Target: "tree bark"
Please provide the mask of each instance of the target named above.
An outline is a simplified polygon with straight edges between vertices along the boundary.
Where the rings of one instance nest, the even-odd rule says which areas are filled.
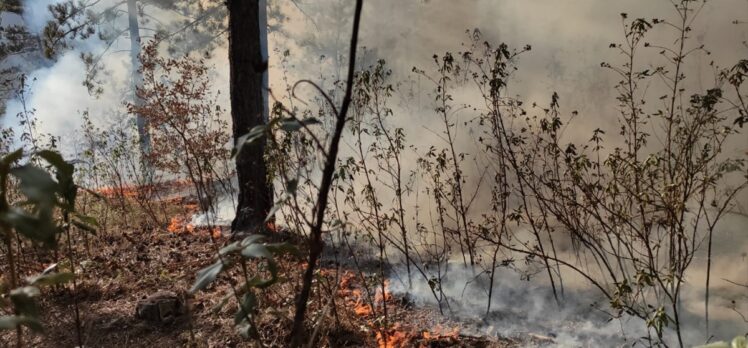
[[[136,0],[127,0],[129,33],[131,44],[131,49],[130,54],[132,69],[132,78],[133,104],[137,107],[142,106],[142,101],[137,92],[138,88],[142,87],[143,79],[140,60],[141,44],[141,39],[139,31],[138,15],[136,3]],[[136,114],[136,122],[139,140],[139,145],[142,158],[141,162],[145,183],[151,184],[153,170],[149,158],[151,150],[151,141],[147,119],[140,114]]]
[[[263,93],[263,75],[267,68],[267,61],[263,59],[262,54],[260,15],[260,6],[263,1],[257,0],[227,0],[229,16],[229,51],[231,112],[235,142],[254,127],[266,123]],[[264,139],[239,152],[236,160],[239,188],[239,194],[236,216],[232,224],[232,232],[237,233],[253,233],[261,230],[266,216],[272,205],[272,190],[267,179],[267,170],[264,158],[265,143]]]

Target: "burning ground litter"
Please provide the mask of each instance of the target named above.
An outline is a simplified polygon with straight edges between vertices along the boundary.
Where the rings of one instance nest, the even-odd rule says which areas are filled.
[[[40,304],[45,322],[49,323],[45,334],[29,336],[27,343],[37,347],[75,346],[75,339],[70,335],[71,309],[74,298],[80,305],[84,341],[88,347],[111,347],[115,346],[148,347],[157,346],[238,347],[253,346],[232,330],[233,306],[227,306],[216,314],[214,308],[228,290],[235,285],[232,274],[220,280],[206,292],[191,297],[186,292],[194,280],[194,274],[210,261],[216,247],[228,241],[227,237],[219,234],[211,236],[208,229],[190,228],[188,222],[194,208],[188,200],[171,200],[167,202],[168,219],[160,226],[153,226],[147,219],[122,216],[110,219],[105,227],[87,243],[75,243],[76,252],[81,255],[77,270],[80,291],[73,297],[66,289],[52,289]],[[414,306],[401,296],[393,294],[387,286],[383,292],[374,285],[380,283],[376,276],[352,269],[328,266],[318,271],[318,293],[311,298],[310,309],[320,328],[315,343],[321,347],[368,347],[389,348],[412,347],[501,347],[514,346],[511,340],[461,335],[457,328],[458,323],[449,321],[432,308]],[[285,347],[289,320],[298,286],[295,281],[284,281],[258,297],[271,308],[257,313],[259,330],[269,347]],[[166,323],[156,324],[145,322],[135,316],[137,302],[161,290],[176,293],[185,300],[188,314]],[[302,260],[288,256],[277,259],[282,279],[298,279],[303,271]],[[22,274],[34,274],[47,267],[53,260],[52,254],[40,254],[36,262],[26,264]],[[387,332],[383,331],[382,304],[389,306]],[[283,239],[283,230],[273,226],[278,236],[269,238]],[[332,298],[325,297],[325,288],[334,290]],[[4,340],[13,334],[5,331],[0,339]],[[62,271],[70,267],[63,262],[59,266]],[[249,265],[250,269],[260,271],[255,265]]]
[[[589,347],[615,343],[626,345],[621,329],[629,337],[643,334],[628,328],[625,322],[605,320],[603,315],[596,315],[592,303],[573,298],[586,295],[569,293],[567,306],[560,307],[555,303],[547,286],[529,282],[513,270],[498,271],[492,311],[483,313],[487,278],[455,263],[450,264],[440,285],[446,294],[449,308],[441,314],[428,289],[435,285],[415,276],[412,286],[408,287],[403,277],[405,271],[398,266],[386,265],[386,279],[382,280],[370,246],[353,244],[354,250],[340,250],[341,246],[329,245],[318,274],[310,310],[320,328],[314,339],[321,347],[362,346],[384,348],[415,347],[515,347],[530,346]],[[215,319],[211,313],[221,297],[235,285],[229,276],[207,292],[194,297],[186,297],[191,317],[162,325],[152,326],[133,317],[136,301],[162,290],[169,290],[184,296],[197,270],[205,266],[217,248],[231,241],[225,233],[227,226],[204,226],[191,224],[200,207],[190,196],[173,195],[157,202],[165,207],[163,225],[154,227],[143,215],[136,219],[125,217],[112,221],[88,244],[76,244],[84,258],[80,263],[81,293],[75,298],[82,303],[87,337],[93,347],[117,345],[126,342],[132,346],[151,346],[155,344],[183,345],[189,342],[201,342],[206,344],[243,346],[239,337],[230,329],[231,311],[223,310]],[[263,293],[260,299],[275,309],[258,314],[263,341],[275,342],[269,346],[283,347],[298,285],[290,281],[278,285],[278,289]],[[72,342],[64,327],[71,324],[65,316],[72,299],[65,291],[53,291],[43,308],[49,308],[49,320],[54,323],[47,336],[35,337],[33,342],[40,347],[52,347],[59,342]],[[292,257],[278,259],[282,279],[298,279],[303,271],[303,260]],[[113,190],[99,190],[100,194],[110,199],[120,194],[133,206],[141,194],[136,186]],[[269,221],[270,240],[285,240],[294,234]],[[52,261],[47,254],[27,274],[46,268],[45,260]],[[197,327],[198,337],[190,338],[189,327]],[[142,337],[143,341],[134,341],[134,337]],[[290,241],[300,246],[298,239]],[[145,190],[150,195],[156,190]]]

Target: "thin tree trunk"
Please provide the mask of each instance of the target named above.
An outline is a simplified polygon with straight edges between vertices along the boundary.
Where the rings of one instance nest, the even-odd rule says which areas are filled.
[[[356,0],[356,4],[350,50],[348,72],[345,93],[340,110],[336,117],[335,129],[333,133],[325,161],[316,207],[314,224],[310,230],[309,257],[303,279],[302,288],[297,300],[291,335],[291,347],[299,347],[303,343],[305,314],[310,293],[316,265],[323,248],[322,237],[322,230],[328,200],[336,164],[339,145],[345,125],[348,110],[351,104],[355,66],[356,53],[363,0]]]
[[[137,92],[143,83],[140,58],[141,46],[141,39],[139,31],[138,14],[136,0],[127,0],[129,27],[129,33],[131,44],[130,56],[132,68],[132,81],[133,103],[137,110],[142,105],[142,101]],[[141,168],[146,184],[150,184],[153,177],[153,169],[150,163],[149,158],[151,150],[151,140],[148,127],[148,120],[140,114],[136,114],[136,122],[139,141],[139,145],[142,157]]]
[[[705,288],[705,330],[706,340],[708,341],[710,337],[709,312],[710,286],[711,277],[712,255],[713,232],[713,228],[710,227],[708,234],[707,261]]]
[[[233,126],[233,133],[235,141],[255,127],[266,123],[264,89],[265,73],[267,69],[267,61],[263,59],[263,51],[260,6],[265,2],[261,0],[227,0],[229,14],[229,48],[231,111]],[[265,143],[264,139],[240,152],[236,159],[239,187],[237,213],[232,225],[232,232],[254,232],[262,230],[263,222],[272,205],[272,190],[267,180],[267,167],[264,159]]]

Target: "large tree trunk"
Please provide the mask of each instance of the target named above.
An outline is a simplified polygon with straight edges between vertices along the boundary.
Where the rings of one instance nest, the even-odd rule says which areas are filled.
[[[268,39],[267,6],[267,0],[259,0],[259,18],[260,40],[261,55],[264,62],[268,62],[269,58],[268,51]],[[262,80],[263,88],[262,90],[263,94],[263,117],[266,123],[268,122],[269,116],[269,78],[268,69],[265,69],[263,73],[263,82]]]
[[[141,87],[143,82],[140,59],[141,45],[141,39],[139,31],[138,15],[136,3],[136,0],[127,0],[129,27],[129,33],[131,44],[130,59],[131,57],[132,74],[133,103],[137,109],[142,105],[142,101],[137,93],[137,89]],[[150,164],[149,158],[151,150],[151,141],[147,119],[138,113],[136,116],[136,122],[142,159],[141,164],[145,182],[150,183],[152,179],[153,168]]]
[[[263,76],[267,68],[267,62],[263,59],[260,18],[260,5],[265,1],[255,0],[227,0],[229,16],[229,49],[231,112],[233,123],[233,133],[235,141],[254,127],[265,123],[265,102],[263,96]],[[232,232],[256,232],[263,226],[263,222],[272,205],[272,190],[267,180],[267,171],[264,159],[265,142],[263,140],[241,151],[236,159],[239,187],[239,196],[236,216],[232,224]]]

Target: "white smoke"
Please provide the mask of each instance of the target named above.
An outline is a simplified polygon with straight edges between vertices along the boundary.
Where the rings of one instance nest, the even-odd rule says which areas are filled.
[[[120,41],[109,47],[95,36],[86,40],[79,40],[74,43],[72,49],[62,52],[53,60],[44,59],[40,54],[29,57],[30,61],[25,62],[27,71],[26,75],[27,87],[23,90],[15,91],[15,97],[9,101],[2,122],[4,126],[19,127],[17,115],[25,110],[31,114],[36,121],[38,134],[48,134],[62,138],[64,147],[66,140],[70,146],[75,140],[72,135],[82,127],[82,112],[88,111],[98,125],[108,121],[107,116],[115,110],[121,110],[130,93],[126,90],[128,82],[129,64],[121,52],[127,48]],[[52,18],[47,6],[60,2],[56,0],[42,1],[28,1],[24,6],[23,23],[31,34],[40,35],[48,21]],[[83,83],[89,70],[79,57],[84,53],[101,54],[99,65],[107,68],[102,77],[103,95],[91,95]],[[19,93],[24,93],[25,106],[22,102]],[[109,54],[102,54],[107,51],[116,52]]]
[[[48,21],[52,19],[52,15],[48,9],[48,6],[63,2],[63,0],[27,0],[24,4],[23,20],[29,31],[33,33],[40,33],[46,25]]]
[[[606,300],[596,292],[579,284],[566,287],[559,303],[555,300],[551,287],[541,279],[528,279],[513,269],[500,267],[496,271],[491,299],[491,309],[487,313],[489,278],[485,273],[478,274],[456,261],[449,264],[441,283],[441,288],[447,300],[442,302],[442,309],[446,315],[460,322],[461,334],[517,339],[529,346],[535,337],[549,338],[551,342],[543,342],[542,347],[629,347],[646,346],[647,328],[645,320],[625,315],[619,318],[613,318],[604,311],[608,310]],[[439,306],[431,290],[432,285],[421,277],[414,275],[411,288],[397,277],[391,277],[390,290],[395,294],[405,296],[419,306]],[[702,324],[698,312],[704,308],[697,308],[697,312],[683,319],[682,330],[684,341],[690,345],[704,342]],[[713,332],[716,337],[729,338],[741,332],[741,326],[733,320],[713,318]],[[664,340],[670,344],[678,342],[674,331],[666,329]],[[407,273],[403,268],[392,271],[400,277]]]
[[[236,179],[235,177],[230,180],[232,186],[229,190],[230,192],[225,192],[225,190],[220,190],[221,193],[213,203],[211,208],[206,212],[199,212],[193,215],[190,223],[194,226],[230,226],[236,214],[237,196],[238,187],[236,184]]]
[[[394,67],[396,75],[406,73],[414,66],[429,68],[432,54],[454,49],[467,39],[464,30],[477,28],[493,43],[506,41],[515,48],[531,43],[533,51],[523,56],[510,94],[521,94],[526,101],[546,104],[552,91],[559,91],[565,113],[576,109],[586,118],[581,127],[570,130],[568,137],[588,139],[590,127],[613,128],[616,102],[610,92],[616,80],[598,64],[619,59],[618,53],[607,48],[610,42],[621,42],[623,33],[619,13],[628,12],[631,17],[664,17],[672,14],[669,2],[645,0],[620,1],[570,0],[560,7],[556,0],[519,1],[499,0],[433,0],[429,1],[375,0],[366,2],[363,21],[362,44],[374,49]],[[583,290],[567,295],[567,305],[558,309],[545,284],[521,280],[515,272],[501,270],[496,280],[492,312],[476,330],[481,333],[510,335],[533,330],[542,335],[554,334],[559,346],[589,346],[593,341],[604,347],[611,340],[640,337],[642,323],[635,320],[609,321],[589,310],[590,298]],[[112,48],[102,63],[111,74],[105,78],[104,95],[92,97],[82,84],[87,68],[78,58],[81,52],[101,52],[106,48],[100,40],[92,39],[79,44],[53,62],[39,61],[40,68],[28,74],[33,78],[27,108],[35,110],[41,132],[68,136],[80,127],[80,113],[87,110],[99,122],[113,109],[120,109],[129,96],[129,42],[123,42]],[[745,13],[746,3],[740,0],[721,0],[708,4],[695,24],[697,36],[709,45],[712,55],[700,57],[702,66],[713,60],[723,66],[734,63],[746,52],[736,48],[747,34],[730,23],[733,17]],[[328,52],[314,47],[328,47],[331,53],[340,48],[327,42],[323,45],[307,45],[270,33],[270,83],[277,97],[283,94],[278,52],[291,48],[289,79],[312,78],[340,69],[320,66],[333,62],[313,55]],[[476,282],[470,272],[454,267],[444,288],[462,316],[483,319],[486,280]],[[326,10],[343,3],[302,1],[302,9],[317,6],[315,13],[321,16],[312,21],[292,7],[288,8],[287,32],[294,34],[304,33],[308,40],[337,40],[345,52],[348,31],[338,37],[314,36],[315,27],[338,23]],[[725,242],[736,250],[715,262],[715,267],[725,272],[724,278],[733,280],[745,271],[745,262],[735,264],[734,257],[745,252],[745,244],[734,231],[747,224],[743,221],[728,223],[731,227]],[[428,100],[423,96],[423,104],[412,108],[417,111],[394,120],[406,128],[406,134],[419,134],[418,141],[427,144],[437,141],[420,127],[430,120],[424,115]],[[194,225],[227,225],[233,220],[235,200],[228,195],[218,200],[216,212],[193,216]],[[216,47],[209,63],[215,67],[213,86],[222,91],[221,97],[228,110],[228,73],[226,44]],[[38,33],[50,18],[47,6],[56,0],[27,0],[23,19],[30,31]],[[427,282],[416,282],[411,293],[419,302],[433,304]],[[18,127],[15,115],[23,109],[18,100],[11,100],[2,123]],[[709,88],[711,70],[688,69],[696,84]],[[723,302],[717,318],[739,323]],[[698,290],[686,295],[694,312],[700,309]],[[719,292],[734,288],[717,277],[714,283]],[[653,39],[670,37],[668,32],[657,31]],[[703,283],[698,273],[693,273],[693,284]],[[737,150],[745,150],[748,143],[734,145]],[[425,83],[415,88],[429,88]]]
[[[104,59],[111,69],[110,82],[104,90],[104,94],[99,98],[92,97],[82,82],[85,77],[86,67],[79,57],[77,52],[67,52],[57,59],[53,65],[36,70],[29,74],[27,78],[30,90],[26,96],[26,110],[32,110],[39,124],[38,132],[52,134],[58,136],[68,134],[72,134],[82,126],[81,113],[87,110],[95,115],[103,115],[112,108],[112,104],[121,106],[124,101],[121,97],[121,88],[117,83],[127,71],[124,61],[111,57]],[[14,125],[19,121],[14,116],[23,111],[24,106],[18,98],[9,102],[4,122]]]

